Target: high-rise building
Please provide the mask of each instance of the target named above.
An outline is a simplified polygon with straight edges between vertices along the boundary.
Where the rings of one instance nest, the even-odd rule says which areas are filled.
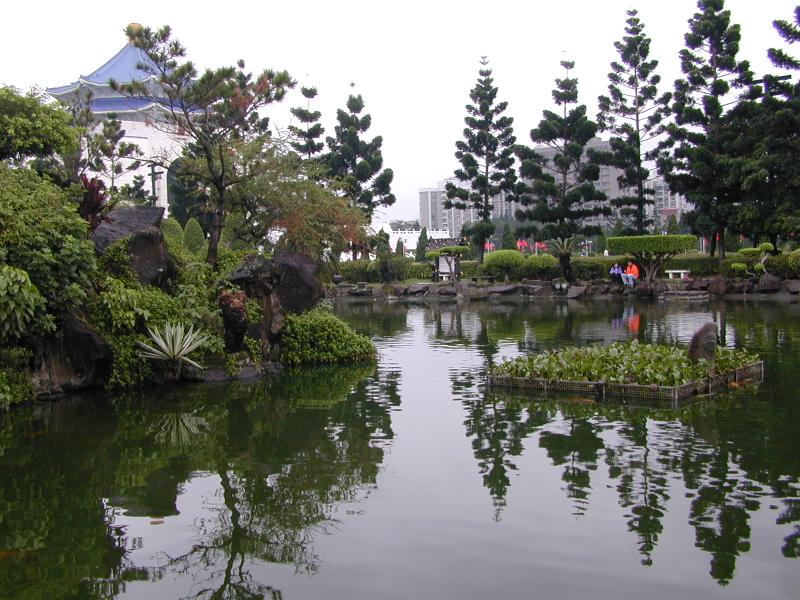
[[[684,213],[692,209],[691,203],[681,194],[672,193],[666,181],[661,177],[657,177],[647,183],[647,187],[654,191],[653,197],[654,203],[652,206],[654,225],[658,228],[662,228],[666,227],[669,217],[674,216],[679,223]]]
[[[448,179],[438,182],[436,188],[423,188],[419,190],[420,212],[420,225],[429,229],[447,229],[451,237],[455,238],[460,237],[463,226],[480,220],[477,209],[471,207],[467,209],[444,208],[444,203],[447,199],[445,185],[450,182],[463,186],[465,182],[460,182],[454,179]],[[492,219],[500,219],[504,220],[513,219],[517,207],[516,203],[506,201],[502,193],[492,198]]]

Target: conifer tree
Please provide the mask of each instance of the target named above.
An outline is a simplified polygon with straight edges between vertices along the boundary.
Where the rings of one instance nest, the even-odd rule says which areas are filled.
[[[338,124],[335,128],[335,136],[325,138],[330,152],[324,157],[331,176],[341,182],[345,194],[353,205],[361,209],[367,216],[371,216],[378,206],[391,206],[395,201],[395,196],[390,192],[394,172],[390,169],[383,169],[383,160],[381,151],[382,137],[377,135],[370,141],[363,140],[361,136],[366,133],[371,124],[371,117],[368,113],[361,116],[365,104],[360,94],[356,96],[350,95],[347,101],[347,111],[339,109],[337,113]]]
[[[794,16],[794,23],[784,20],[777,20],[773,21],[773,25],[780,35],[787,43],[792,44],[800,41],[800,5],[795,7]],[[800,70],[800,59],[792,56],[782,49],[774,48],[768,49],[768,56],[775,66],[789,70]]]
[[[405,252],[405,249],[404,244],[402,239],[398,239],[395,250],[396,255],[404,256]]]
[[[516,151],[521,162],[520,173],[529,183],[521,179],[515,187],[517,200],[523,207],[517,211],[517,220],[542,223],[541,238],[566,239],[581,233],[588,235],[599,233],[601,227],[585,225],[582,220],[588,217],[611,214],[610,208],[601,204],[607,197],[593,186],[599,175],[599,167],[584,149],[597,132],[597,125],[586,116],[586,105],[572,107],[578,100],[578,80],[569,76],[569,71],[575,66],[573,61],[561,61],[568,75],[563,79],[556,79],[556,88],[551,92],[556,105],[561,107],[561,114],[545,109],[538,127],[531,130],[530,136],[536,147],[519,146]],[[537,230],[535,225],[518,228],[518,233],[529,234]]]
[[[638,17],[636,10],[628,10],[624,37],[613,44],[619,55],[619,61],[612,61],[608,87],[609,95],[598,96],[599,113],[597,118],[599,130],[611,132],[611,152],[596,152],[594,158],[601,164],[611,165],[622,170],[622,175],[618,177],[619,188],[633,192],[611,200],[611,205],[622,208],[621,215],[631,217],[637,234],[642,235],[653,221],[647,217],[647,206],[653,204],[653,190],[646,189],[645,185],[650,175],[645,159],[645,145],[657,135],[663,115],[657,96],[660,77],[654,73],[659,61],[648,59],[651,39],[644,34],[644,26]]]
[[[426,253],[428,243],[427,228],[423,227],[418,238],[418,243],[417,243],[415,260],[418,262],[426,262],[425,252]]]
[[[494,86],[491,69],[487,68],[488,60],[484,55],[480,61],[479,77],[469,96],[472,103],[466,105],[467,115],[465,119],[464,139],[456,142],[456,157],[462,167],[455,170],[455,178],[466,186],[448,183],[446,187],[448,197],[443,206],[463,210],[474,209],[481,221],[463,229],[463,233],[470,235],[473,243],[477,247],[479,262],[483,260],[484,244],[494,232],[495,228],[491,221],[494,197],[503,194],[508,200],[516,179],[513,150],[516,139],[513,134],[513,118],[504,115],[508,102],[496,102],[498,88]]]
[[[194,218],[190,218],[185,225],[183,233],[183,246],[189,251],[194,254],[199,253],[203,248],[205,241],[205,234],[199,222]]]
[[[506,223],[504,226],[501,241],[501,249],[508,250],[517,250],[516,242],[516,238],[510,224]]]
[[[290,143],[292,147],[306,159],[312,159],[323,150],[324,144],[318,140],[325,130],[319,122],[322,113],[310,110],[310,103],[317,95],[317,89],[313,87],[301,87],[301,93],[307,101],[307,107],[297,107],[290,109],[291,114],[301,123],[301,127],[290,125],[288,130],[298,139]]]
[[[698,0],[698,10],[689,21],[689,31],[685,36],[686,47],[680,51],[681,67],[684,77],[675,81],[670,109],[675,120],[666,127],[667,138],[659,145],[658,167],[674,192],[684,194],[708,220],[714,224],[716,238],[712,238],[712,247],[718,241],[720,262],[724,259],[725,228],[735,213],[740,191],[729,182],[729,162],[724,153],[723,142],[725,105],[731,101],[730,94],[732,88],[744,88],[752,81],[748,61],[737,61],[740,37],[740,26],[730,23],[730,12],[724,9],[724,0]]]

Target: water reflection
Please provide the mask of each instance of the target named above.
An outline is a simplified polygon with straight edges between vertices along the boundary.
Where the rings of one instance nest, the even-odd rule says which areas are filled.
[[[694,596],[746,597],[741,585],[768,564],[770,574],[757,583],[764,596],[779,597],[787,583],[798,582],[795,559],[800,555],[800,403],[800,307],[733,304],[681,306],[646,303],[457,303],[415,305],[364,303],[341,308],[344,317],[379,344],[380,366],[295,371],[256,384],[182,388],[150,397],[77,399],[23,408],[0,418],[0,596],[12,598],[133,596],[219,598],[405,597],[408,573],[430,573],[439,580],[439,564],[459,571],[445,590],[419,576],[420,596],[467,597],[488,580],[498,597],[523,597],[531,582],[511,576],[516,567],[545,582],[548,572],[561,569],[556,586],[543,588],[543,596],[565,597],[573,580],[591,580],[599,598],[618,597],[620,578],[638,579],[655,599],[681,595],[668,585],[685,556],[702,556],[701,579],[711,585]],[[719,324],[724,343],[763,353],[768,379],[757,389],[734,390],[676,412],[598,405],[587,399],[535,401],[525,395],[486,389],[485,367],[503,357],[560,347],[625,339],[686,343],[695,329],[711,319]],[[404,527],[393,529],[390,520],[399,518]]]

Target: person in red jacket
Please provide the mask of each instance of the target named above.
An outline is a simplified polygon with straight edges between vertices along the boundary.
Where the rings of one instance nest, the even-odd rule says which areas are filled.
[[[639,270],[637,266],[633,263],[630,260],[627,264],[625,271],[621,276],[624,285],[629,286],[633,286],[635,282],[639,277]]]

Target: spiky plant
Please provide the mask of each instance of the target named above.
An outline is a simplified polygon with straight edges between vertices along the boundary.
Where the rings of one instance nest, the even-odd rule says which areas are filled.
[[[143,358],[165,361],[173,371],[176,380],[180,378],[183,362],[202,370],[201,365],[189,358],[188,355],[204,343],[207,338],[200,330],[195,331],[192,325],[187,331],[184,323],[169,323],[164,326],[163,334],[158,328],[148,329],[151,339],[154,343],[154,347],[140,341],[136,343],[141,347],[140,354]]]
[[[571,264],[571,255],[578,249],[579,245],[583,238],[579,236],[573,236],[565,238],[556,238],[546,241],[551,252],[557,256],[563,276],[569,283],[573,283],[574,279]]]

